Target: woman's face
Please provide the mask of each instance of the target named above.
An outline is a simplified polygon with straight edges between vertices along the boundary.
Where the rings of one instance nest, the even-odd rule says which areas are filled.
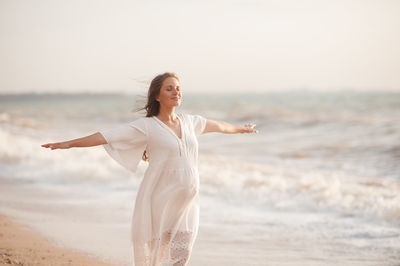
[[[168,78],[164,80],[159,94],[156,98],[156,100],[160,102],[160,105],[168,107],[177,106],[181,105],[181,101],[182,95],[179,82],[176,78],[172,77],[168,77]]]

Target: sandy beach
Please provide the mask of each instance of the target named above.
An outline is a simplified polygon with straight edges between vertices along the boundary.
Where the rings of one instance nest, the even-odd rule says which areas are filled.
[[[9,217],[0,214],[0,265],[23,265],[27,266],[34,265],[82,265],[89,266],[93,265],[100,266],[109,266],[116,265],[105,261],[106,260],[91,255],[65,248],[53,242],[26,226]]]

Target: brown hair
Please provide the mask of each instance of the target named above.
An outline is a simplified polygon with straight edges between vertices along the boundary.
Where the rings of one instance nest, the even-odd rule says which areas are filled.
[[[160,92],[160,90],[165,79],[172,77],[176,78],[179,82],[179,80],[178,76],[175,73],[171,72],[165,72],[165,73],[157,75],[151,82],[151,83],[148,90],[147,97],[147,102],[145,106],[134,110],[136,112],[142,110],[146,110],[146,117],[151,117],[159,114],[160,104],[156,99]],[[148,161],[148,158],[145,150],[143,154],[142,158],[144,161]]]

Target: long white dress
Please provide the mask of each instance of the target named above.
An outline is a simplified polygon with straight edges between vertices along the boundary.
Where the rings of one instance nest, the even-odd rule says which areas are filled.
[[[172,129],[156,117],[141,117],[131,122],[120,125],[116,127],[100,131],[108,143],[103,145],[109,155],[120,164],[134,173],[145,149],[149,159],[149,163],[137,193],[132,222],[131,233],[131,240],[133,251],[133,266],[186,265],[190,257],[193,245],[198,232],[199,220],[199,177],[197,164],[198,156],[198,145],[197,136],[203,133],[207,121],[203,116],[180,113],[176,115],[180,121],[181,139],[176,135]]]

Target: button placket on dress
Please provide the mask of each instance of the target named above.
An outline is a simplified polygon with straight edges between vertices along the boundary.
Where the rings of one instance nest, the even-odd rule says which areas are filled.
[[[185,136],[184,131],[184,127],[182,121],[182,120],[179,116],[178,114],[177,116],[180,122],[180,125],[181,137],[180,139],[177,135],[178,142],[180,146],[180,156],[182,156],[182,151],[184,151],[185,144],[184,140]],[[175,136],[175,133],[174,134]]]

